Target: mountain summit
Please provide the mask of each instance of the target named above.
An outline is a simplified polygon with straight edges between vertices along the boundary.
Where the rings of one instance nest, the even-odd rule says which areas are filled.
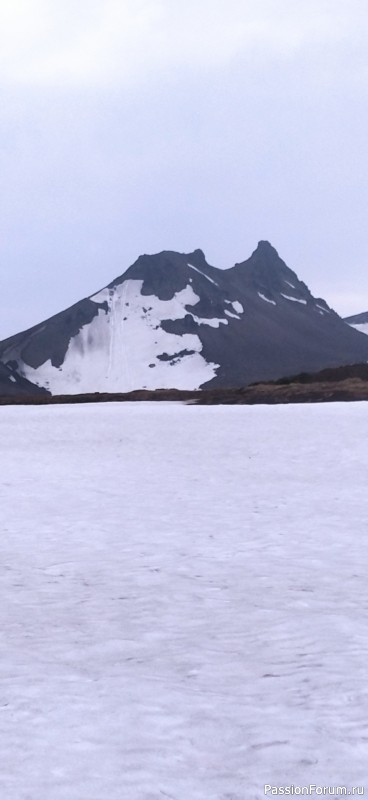
[[[198,249],[188,254],[166,251],[153,255],[143,255],[121,275],[100,291],[45,321],[0,343],[0,361],[25,379],[56,394],[90,392],[108,392],[163,388],[195,389],[209,387],[236,387],[293,374],[368,360],[368,338],[347,325],[322,299],[313,297],[308,288],[284,262],[269,242],[261,241],[249,259],[223,271],[208,264],[202,251]]]

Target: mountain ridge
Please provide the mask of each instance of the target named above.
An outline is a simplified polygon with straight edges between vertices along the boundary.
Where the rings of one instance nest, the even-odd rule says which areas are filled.
[[[368,360],[368,338],[344,322],[323,299],[314,297],[305,283],[282,260],[273,246],[262,239],[249,258],[227,269],[219,269],[208,264],[202,250],[198,249],[189,254],[166,251],[152,255],[143,254],[129,267],[101,290],[29,329],[0,341],[0,360],[27,380],[56,394],[102,391],[167,388],[189,389],[245,386],[260,380],[272,380],[301,371],[310,371]]]
[[[346,317],[344,321],[348,323],[352,328],[359,332],[363,334],[368,335],[368,312],[362,312],[362,313]]]

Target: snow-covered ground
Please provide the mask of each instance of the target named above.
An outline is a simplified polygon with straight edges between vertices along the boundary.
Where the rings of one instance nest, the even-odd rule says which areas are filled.
[[[0,797],[9,800],[250,800],[264,797],[264,785],[368,786],[368,659],[367,524],[368,408],[367,403],[276,407],[202,407],[153,403],[41,407],[3,407],[0,414],[1,614],[0,689]]]

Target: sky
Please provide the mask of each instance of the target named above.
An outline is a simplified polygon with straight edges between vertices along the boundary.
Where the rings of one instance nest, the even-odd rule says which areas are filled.
[[[210,263],[223,269],[248,258],[260,239],[268,239],[316,296],[323,296],[342,316],[368,310],[368,239],[366,228],[368,201],[368,161],[366,155],[368,135],[368,11],[366,0],[71,0],[0,0],[0,177],[1,339],[31,326],[101,288],[123,272],[141,254],[171,249],[186,253],[201,247]]]

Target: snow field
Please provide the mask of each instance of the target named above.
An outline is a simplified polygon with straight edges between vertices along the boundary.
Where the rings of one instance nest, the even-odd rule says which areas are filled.
[[[264,797],[264,785],[368,785],[367,590],[367,494],[366,489],[368,416],[366,403],[273,407],[202,407],[153,403],[1,408],[0,423],[1,556],[0,757],[0,797],[13,800],[256,800]]]
[[[155,296],[142,295],[143,280],[127,280],[111,289],[104,289],[90,298],[95,303],[107,303],[108,313],[101,308],[90,324],[83,326],[79,333],[71,339],[61,368],[53,366],[50,359],[36,369],[23,363],[22,374],[37,385],[44,386],[54,394],[101,392],[124,392],[144,388],[153,390],[160,388],[197,389],[216,375],[217,364],[206,361],[202,354],[202,342],[196,334],[176,335],[165,331],[160,324],[165,320],[183,319],[188,313],[186,306],[196,304],[199,299],[190,285],[175,294],[171,300],[163,301]],[[192,319],[199,324],[216,328],[229,323],[226,318],[201,318],[191,312]],[[165,360],[159,358],[164,354],[172,357]]]

